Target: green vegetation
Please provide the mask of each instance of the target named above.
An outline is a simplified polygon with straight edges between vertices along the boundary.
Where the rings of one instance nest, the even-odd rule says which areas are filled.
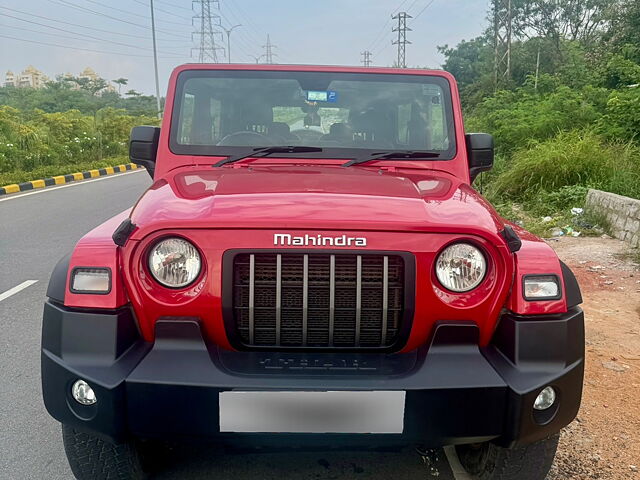
[[[555,228],[568,226],[588,234],[589,227],[603,222],[587,215],[575,216],[569,211],[574,207],[583,207],[587,189],[596,188],[640,199],[640,3],[633,0],[588,0],[581,2],[566,0],[514,0],[514,39],[509,80],[495,84],[492,26],[481,37],[460,43],[455,47],[439,47],[446,59],[444,67],[457,77],[463,99],[467,131],[485,131],[494,135],[498,154],[494,170],[483,178],[484,192],[504,215],[537,233],[545,235]]]
[[[116,165],[125,162],[129,135],[132,127],[138,125],[158,125],[155,98],[131,94],[126,98],[115,92],[105,91],[106,82],[102,79],[92,80],[61,77],[41,89],[6,87],[0,88],[0,186],[51,176]],[[118,79],[118,85],[126,84],[126,79]]]
[[[136,125],[158,125],[155,109],[147,104],[150,97],[126,99],[114,92],[98,93],[104,82],[94,86],[94,81],[82,82],[79,88],[74,90],[67,79],[49,83],[46,88],[39,89],[6,87],[0,89],[0,185],[30,180],[122,163],[126,155],[130,130]]]

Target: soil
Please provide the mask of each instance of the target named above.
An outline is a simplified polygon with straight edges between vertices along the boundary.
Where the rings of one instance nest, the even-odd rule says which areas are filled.
[[[622,242],[604,236],[604,238],[560,238],[547,240],[559,256],[574,272],[581,286],[584,302],[586,333],[586,367],[582,407],[576,420],[562,432],[561,440],[550,480],[575,480],[600,479],[611,480],[640,479],[640,265],[634,261],[628,246]]]

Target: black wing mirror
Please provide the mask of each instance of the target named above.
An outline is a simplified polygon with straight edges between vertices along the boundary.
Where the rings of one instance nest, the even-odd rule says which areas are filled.
[[[137,165],[145,167],[152,179],[154,177],[154,173],[160,133],[160,128],[152,126],[137,126],[132,129],[130,138],[129,153],[130,161]]]
[[[472,133],[466,135],[466,143],[468,155],[468,160],[471,182],[482,172],[491,170],[494,162],[494,141],[492,135],[483,133]]]

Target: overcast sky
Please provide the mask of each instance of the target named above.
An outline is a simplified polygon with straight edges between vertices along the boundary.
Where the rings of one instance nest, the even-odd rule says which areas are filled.
[[[361,61],[360,52],[371,50],[373,65],[392,66],[397,54],[396,47],[390,44],[393,38],[391,14],[398,11],[407,11],[416,18],[409,20],[408,39],[413,43],[407,46],[407,62],[409,66],[439,67],[443,59],[435,47],[445,44],[453,45],[480,34],[486,25],[487,0],[220,0],[221,24],[226,27],[242,23],[231,35],[231,55],[234,62],[255,62],[254,57],[264,54],[263,46],[269,33],[276,55],[276,63],[294,63],[356,65]],[[77,74],[88,65],[101,76],[110,80],[121,77],[129,78],[129,88],[152,94],[154,89],[149,0],[0,0],[0,81],[4,82],[4,74],[8,69],[18,73],[30,63],[51,77],[66,72]],[[154,0],[157,23],[161,94],[165,92],[169,72],[176,65],[197,60],[197,52],[190,49],[198,44],[192,24],[193,10],[191,0]],[[218,52],[221,61],[227,61],[223,50]],[[226,39],[218,38],[220,46],[226,46]]]

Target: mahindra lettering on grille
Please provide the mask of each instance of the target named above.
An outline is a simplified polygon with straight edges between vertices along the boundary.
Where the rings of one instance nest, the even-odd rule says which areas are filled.
[[[386,348],[395,344],[401,331],[404,310],[405,280],[404,260],[401,255],[336,253],[256,253],[236,254],[233,261],[233,304],[234,326],[239,341],[246,347],[299,348]]]

